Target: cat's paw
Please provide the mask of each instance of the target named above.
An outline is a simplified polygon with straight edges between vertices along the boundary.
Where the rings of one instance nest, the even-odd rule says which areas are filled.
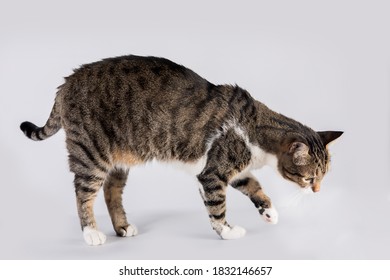
[[[106,240],[106,236],[101,232],[91,227],[87,226],[83,228],[83,236],[86,243],[91,246],[95,246],[104,244]]]
[[[127,237],[134,236],[138,234],[138,230],[136,226],[134,225],[128,225],[127,227],[123,227],[121,228],[117,231],[117,235],[123,237]]]
[[[273,224],[277,224],[278,220],[278,213],[274,207],[269,207],[271,208],[259,208],[259,212],[264,220],[269,223]]]
[[[225,240],[233,239],[237,239],[242,237],[246,234],[246,230],[243,228],[239,226],[231,226],[233,227],[224,226],[220,235],[222,239],[227,239]]]

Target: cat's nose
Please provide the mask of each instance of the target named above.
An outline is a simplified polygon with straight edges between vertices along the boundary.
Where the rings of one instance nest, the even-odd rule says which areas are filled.
[[[313,192],[319,192],[320,190],[320,184],[318,183],[314,183],[312,187]]]

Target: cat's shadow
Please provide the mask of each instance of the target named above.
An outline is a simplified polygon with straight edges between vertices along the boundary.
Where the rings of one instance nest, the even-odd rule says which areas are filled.
[[[168,221],[171,221],[180,216],[178,213],[174,213],[166,211],[162,212],[156,213],[152,215],[146,215],[141,218],[143,219],[137,219],[137,223],[136,225],[141,234],[146,234],[158,229],[160,227],[164,227]]]
[[[186,211],[166,210],[155,213],[147,213],[134,217],[134,223],[137,227],[139,232],[138,235],[142,236],[143,235],[157,234],[174,236],[185,239],[186,238],[212,240],[216,238],[212,236],[213,232],[206,221],[202,220],[203,216],[199,213],[195,211]],[[207,231],[211,231],[208,234]]]

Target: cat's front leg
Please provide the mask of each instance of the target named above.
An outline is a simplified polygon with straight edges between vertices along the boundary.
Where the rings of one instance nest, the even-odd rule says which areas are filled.
[[[213,185],[206,183],[207,179],[201,177],[199,180],[202,182],[203,181],[199,188],[201,196],[204,202],[206,208],[209,215],[210,221],[212,227],[222,239],[236,239],[240,238],[244,236],[246,232],[244,228],[237,226],[232,226],[227,223],[226,218],[226,186],[217,183],[218,180],[214,180],[210,179],[210,184],[212,180],[217,184]]]
[[[250,199],[258,210],[263,219],[267,222],[275,225],[278,221],[278,213],[275,208],[274,208],[270,199],[267,195],[265,195],[259,183],[256,179],[249,171],[245,173],[240,175],[230,182],[230,185],[234,188],[238,190],[250,198]]]
[[[231,178],[236,174],[240,173],[243,168],[250,162],[250,152],[247,148],[245,143],[241,137],[231,130],[214,142],[208,154],[208,158],[207,163],[201,174],[197,176],[200,183],[200,192],[209,215],[210,221],[213,228],[219,235],[223,239],[235,239],[243,237],[246,232],[244,228],[237,226],[233,226],[229,225],[225,218],[226,212],[226,189]]]

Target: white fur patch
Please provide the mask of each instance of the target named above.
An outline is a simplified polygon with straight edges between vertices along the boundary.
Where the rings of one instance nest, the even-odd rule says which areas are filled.
[[[263,214],[261,215],[266,222],[273,224],[277,224],[278,222],[278,214],[277,210],[273,207],[269,208],[265,208]],[[260,206],[259,210],[263,209]]]
[[[243,228],[239,226],[227,227],[229,226],[223,226],[223,227],[222,231],[220,235],[222,239],[228,240],[233,239],[237,239],[242,237],[245,236],[246,232],[247,231]]]
[[[206,165],[207,160],[207,156],[204,156],[202,157],[196,161],[192,162],[187,162],[189,163],[178,161],[170,161],[171,164],[176,167],[182,170],[183,170],[191,175],[197,175],[201,173]]]
[[[277,158],[275,155],[268,153],[256,145],[250,143],[247,133],[239,126],[237,125],[235,121],[231,122],[229,122],[225,129],[232,128],[234,129],[235,133],[243,139],[251,153],[251,161],[249,166],[248,167],[249,170],[254,169],[258,169],[266,165],[268,165],[276,169],[277,169],[277,162],[278,164]]]
[[[247,147],[251,153],[251,159],[249,165],[243,170],[229,181],[233,181],[237,179],[244,178],[247,176],[254,177],[251,175],[249,176],[249,171],[255,169],[259,169],[266,165],[270,166],[277,171],[278,161],[276,156],[272,154],[268,153],[256,145],[250,143],[249,139],[247,135],[242,128],[238,126],[235,122],[229,122],[229,126],[225,124],[224,129],[233,128],[236,134],[242,138],[245,142]]]
[[[106,240],[106,236],[101,232],[91,227],[87,226],[88,227],[84,227],[83,232],[84,239],[87,244],[91,246],[95,246],[104,244]]]
[[[247,145],[252,154],[250,166],[251,169],[257,169],[261,168],[266,165],[267,165],[277,170],[277,167],[278,161],[276,156],[272,154],[266,152],[262,149],[259,147],[248,142],[247,141]]]

